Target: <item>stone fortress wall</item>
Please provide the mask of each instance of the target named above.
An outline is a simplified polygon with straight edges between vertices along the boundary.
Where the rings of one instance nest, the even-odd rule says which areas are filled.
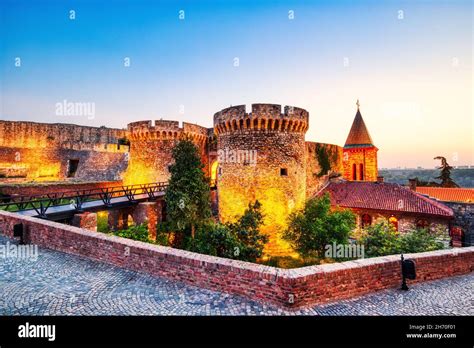
[[[173,163],[172,150],[180,139],[190,139],[199,149],[205,172],[217,185],[217,191],[212,191],[213,206],[222,221],[231,221],[237,216],[242,214],[250,202],[260,201],[265,218],[265,231],[271,237],[265,252],[275,255],[287,255],[291,251],[288,244],[282,240],[280,234],[290,213],[303,205],[306,199],[320,188],[332,172],[342,172],[342,148],[336,145],[305,142],[305,134],[308,128],[309,113],[302,108],[269,104],[253,104],[247,113],[245,105],[235,106],[221,110],[214,115],[214,128],[208,128],[185,122],[163,120],[131,122],[126,129],[99,128],[65,124],[48,124],[28,122],[0,121],[0,183],[21,183],[34,181],[79,182],[121,181],[126,185],[167,181],[170,176],[169,166]],[[329,163],[321,163],[321,148],[325,153]],[[71,177],[70,167],[75,165],[77,169]]]
[[[120,180],[120,175],[128,165],[128,146],[118,145],[119,139],[126,138],[127,131],[118,129],[90,127],[67,124],[51,124],[31,122],[0,121],[0,180],[21,181],[50,181],[65,180],[68,176],[69,167],[72,161],[77,163],[77,169],[71,179],[95,181]]]

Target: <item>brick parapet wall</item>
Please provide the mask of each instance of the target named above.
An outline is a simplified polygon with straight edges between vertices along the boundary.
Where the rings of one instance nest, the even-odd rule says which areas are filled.
[[[12,213],[0,212],[0,233],[11,237],[14,223],[23,223],[26,228],[26,240],[30,243],[60,251],[90,258],[118,266],[167,278],[210,289],[243,295],[255,300],[268,302],[282,306],[293,308],[347,298],[387,288],[394,288],[401,284],[399,255],[321,265],[288,270],[221,258],[120,238],[57,223],[26,217],[22,217]],[[469,247],[407,255],[404,257],[414,259],[417,267],[417,282],[468,273],[474,270],[474,247]]]

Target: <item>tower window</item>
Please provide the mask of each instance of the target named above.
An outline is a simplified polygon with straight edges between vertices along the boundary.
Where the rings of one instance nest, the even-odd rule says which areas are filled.
[[[280,176],[288,176],[288,169],[286,168],[280,168]]]
[[[359,174],[360,180],[364,180],[364,166],[365,165],[361,164],[359,166]]]
[[[352,169],[352,178],[354,181],[357,180],[357,169],[356,164],[353,164]]]

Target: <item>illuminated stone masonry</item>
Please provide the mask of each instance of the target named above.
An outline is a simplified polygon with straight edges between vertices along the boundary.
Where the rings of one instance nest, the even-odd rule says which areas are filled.
[[[302,108],[275,104],[253,104],[247,112],[245,105],[234,106],[221,110],[214,115],[214,128],[208,128],[184,122],[180,125],[177,121],[161,120],[132,122],[124,129],[116,129],[89,127],[66,124],[45,124],[30,122],[0,121],[0,183],[18,183],[34,181],[68,182],[103,181],[115,181],[127,185],[169,181],[172,150],[180,139],[189,139],[197,146],[204,166],[203,170],[211,179],[212,184],[213,210],[218,214],[221,221],[231,221],[243,213],[250,202],[260,201],[265,218],[264,232],[270,236],[265,251],[267,255],[292,255],[291,247],[280,238],[289,214],[302,206],[307,198],[315,195],[333,175],[342,175],[350,181],[353,166],[358,167],[355,179],[375,181],[377,176],[377,152],[358,110],[345,147],[306,141],[305,134],[308,129],[309,113]],[[365,147],[361,158],[359,147],[362,141]]]

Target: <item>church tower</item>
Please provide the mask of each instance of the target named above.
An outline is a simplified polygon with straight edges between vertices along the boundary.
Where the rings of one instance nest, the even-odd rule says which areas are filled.
[[[378,148],[374,146],[371,138],[360,112],[360,105],[357,99],[357,112],[343,149],[343,161],[344,171],[343,175],[346,180],[355,181],[376,181],[378,176],[377,157]]]

